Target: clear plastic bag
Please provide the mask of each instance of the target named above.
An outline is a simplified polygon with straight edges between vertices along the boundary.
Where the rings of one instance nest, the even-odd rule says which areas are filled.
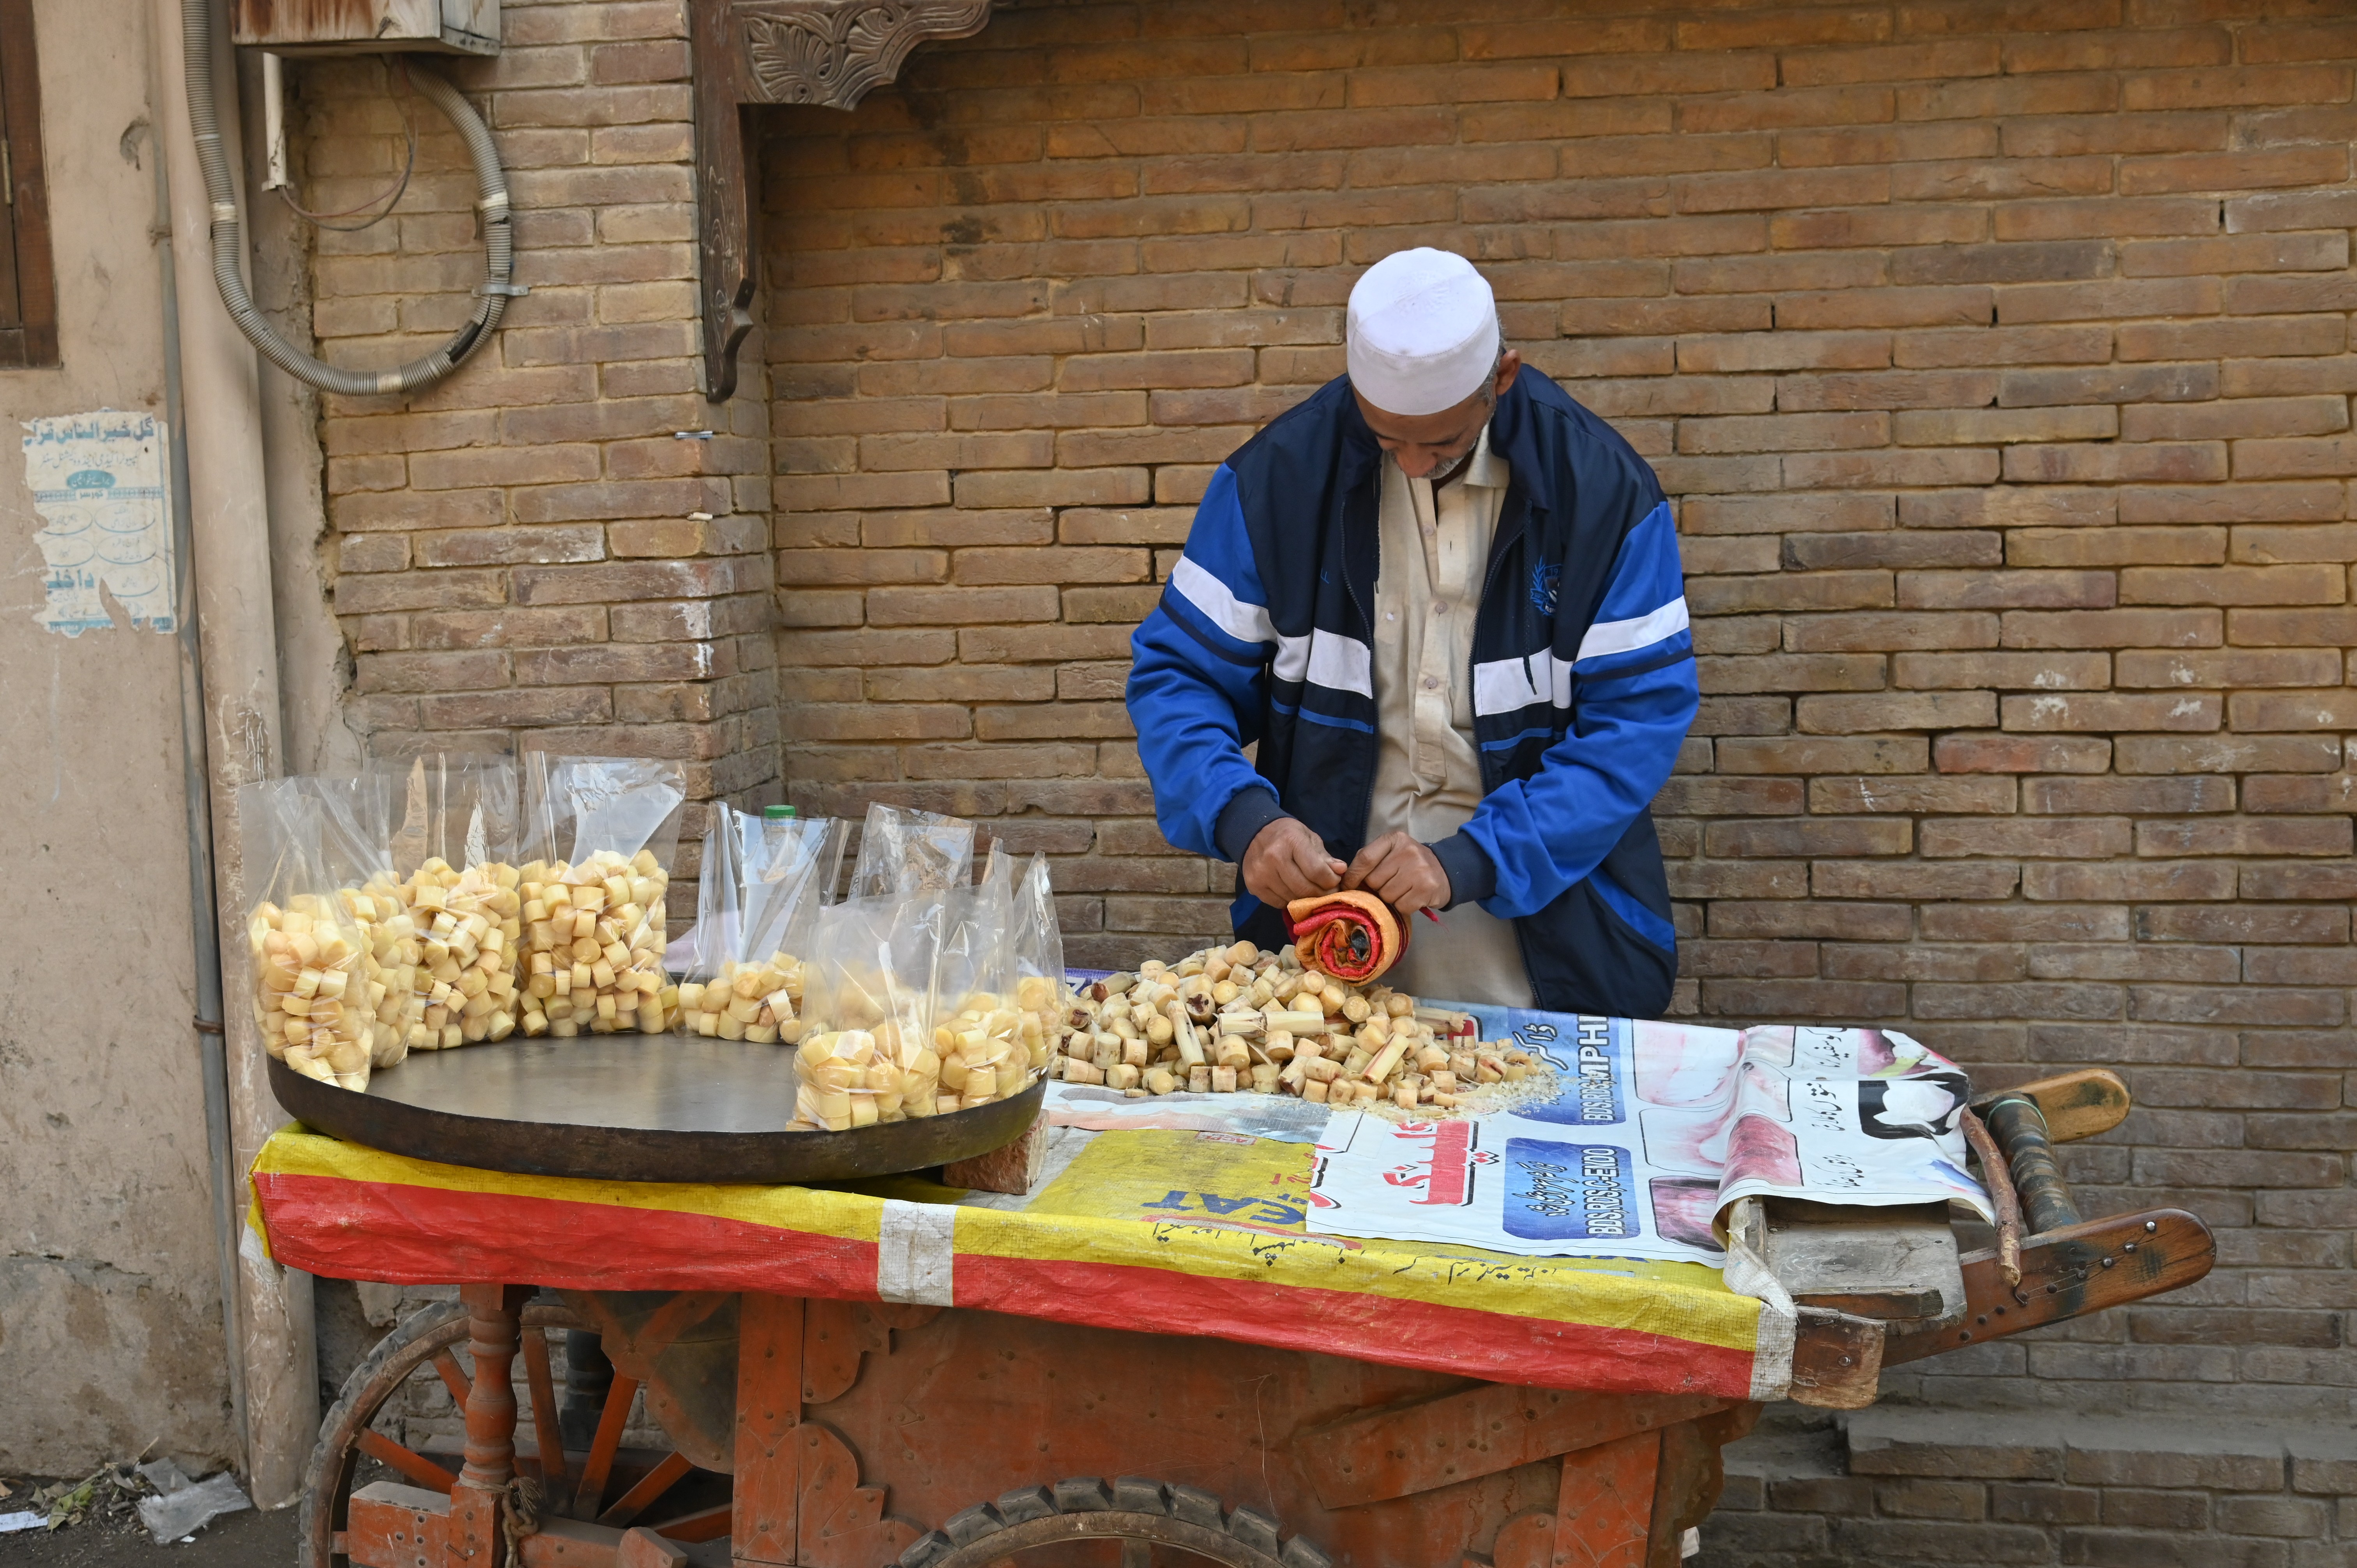
[[[307,779],[276,779],[246,786],[239,791],[238,807],[249,884],[257,893],[247,921],[253,1018],[268,1052],[307,1076],[358,1090],[366,1090],[376,1036],[362,956],[370,941],[345,907],[323,864],[325,827],[319,793]]]
[[[759,1044],[797,1044],[802,1037],[807,971],[823,890],[839,866],[843,824],[824,818],[769,820],[714,803],[699,884],[699,908],[687,978],[679,985],[679,1026],[686,1032]]]
[[[511,757],[492,753],[426,753],[404,763],[387,764],[381,772],[390,789],[390,847],[395,874],[406,881],[426,861],[436,858],[456,868],[513,861],[522,832],[518,768]]]
[[[942,1064],[929,1044],[928,1003],[942,929],[943,895],[912,898],[852,899],[821,909],[816,919],[815,972],[806,991],[805,1030],[795,1062],[801,1079],[795,1125],[837,1131],[935,1113]]]
[[[385,768],[381,775],[388,790],[390,863],[400,880],[396,890],[409,916],[414,980],[412,1007],[404,1009],[405,1048],[434,1049],[508,1038],[523,1012],[519,984],[522,914],[521,873],[514,864],[520,817],[516,766],[500,755],[432,753]]]
[[[1015,978],[1015,1004],[1022,1018],[1022,1037],[1034,1067],[1044,1069],[1050,1062],[1073,1004],[1065,969],[1060,920],[1045,855],[1034,854],[1016,890],[1010,942]]]
[[[978,886],[954,890],[945,899],[942,938],[932,990],[932,1047],[942,1062],[939,1110],[973,1108],[1019,1093],[1030,1081],[1036,1068],[1014,996],[1017,980],[1011,939],[1015,915],[1011,858],[995,852]]]
[[[908,897],[923,893],[938,893],[966,886],[971,878],[974,832],[972,822],[907,808],[871,804],[866,814],[850,895],[852,898]]]
[[[371,1070],[382,1070],[399,1064],[412,1046],[411,1028],[424,1010],[414,1000],[420,955],[404,889],[393,875],[388,822],[391,790],[384,774],[371,772],[287,780],[316,803],[320,820],[320,872],[361,940],[360,983],[366,993],[361,1004],[370,1012]]]
[[[569,1038],[581,1033],[666,1032],[678,1014],[678,994],[663,968],[668,887],[685,794],[683,773],[676,764],[651,759],[556,757],[532,752],[525,766],[525,841],[532,857],[520,873],[521,918],[525,939],[522,1029],[526,1035]]]

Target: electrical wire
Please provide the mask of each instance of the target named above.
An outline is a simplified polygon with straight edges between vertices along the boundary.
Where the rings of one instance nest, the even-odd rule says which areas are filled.
[[[395,70],[399,72],[401,111],[406,140],[406,156],[403,170],[393,185],[345,209],[315,213],[296,201],[288,186],[278,187],[278,194],[291,210],[317,228],[335,232],[361,232],[388,219],[410,183],[415,167],[419,139],[414,113],[405,100],[414,92],[408,79],[406,61],[394,56],[384,64],[388,92],[391,96]],[[382,202],[385,209],[360,224],[338,224],[327,220],[358,215]]]
[[[263,357],[301,381],[345,396],[405,395],[443,381],[496,331],[509,300],[525,290],[513,283],[513,231],[505,174],[487,126],[468,101],[438,73],[421,70],[414,79],[415,91],[443,113],[466,145],[474,166],[484,242],[484,275],[471,317],[439,349],[403,365],[375,371],[353,371],[328,364],[286,341],[255,306],[243,277],[244,244],[229,153],[216,101],[211,60],[223,35],[213,0],[180,0],[183,69],[190,128],[211,214],[210,235],[215,285],[233,322]]]

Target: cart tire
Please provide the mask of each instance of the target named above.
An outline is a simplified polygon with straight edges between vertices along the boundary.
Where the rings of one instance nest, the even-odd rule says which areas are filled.
[[[1217,1496],[1190,1486],[1168,1486],[1145,1477],[1121,1477],[1109,1482],[1096,1477],[1075,1477],[1008,1492],[995,1501],[961,1509],[899,1555],[898,1568],[981,1568],[1030,1551],[1078,1540],[1118,1540],[1143,1549],[1134,1561],[1144,1563],[1155,1545],[1232,1568],[1332,1568],[1329,1554],[1297,1536],[1283,1541],[1278,1522],[1248,1508],[1224,1509]],[[1125,1547],[1125,1563],[1134,1560]]]
[[[469,1337],[469,1316],[464,1304],[456,1300],[431,1304],[398,1323],[349,1376],[339,1398],[325,1416],[306,1471],[297,1515],[298,1568],[335,1568],[343,1561],[334,1551],[335,1534],[344,1527],[345,1512],[360,1454],[357,1443],[382,1407],[418,1369],[433,1361],[436,1354],[463,1346]],[[542,1329],[580,1327],[579,1319],[560,1303],[534,1300],[522,1308],[522,1326]]]

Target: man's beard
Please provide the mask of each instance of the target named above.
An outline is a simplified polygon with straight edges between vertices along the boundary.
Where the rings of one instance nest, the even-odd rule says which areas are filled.
[[[1475,449],[1469,446],[1465,452],[1456,458],[1437,466],[1427,479],[1437,489],[1452,480],[1469,462]]]

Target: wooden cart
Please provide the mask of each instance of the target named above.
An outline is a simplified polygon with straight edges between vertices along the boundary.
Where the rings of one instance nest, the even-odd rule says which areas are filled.
[[[1760,1405],[1722,1391],[1581,1391],[1496,1381],[1496,1358],[1467,1359],[1481,1376],[1453,1375],[1427,1344],[1399,1366],[1359,1339],[1349,1355],[963,1307],[846,1299],[838,1281],[817,1281],[808,1295],[728,1289],[609,1293],[489,1276],[463,1246],[447,1270],[462,1292],[404,1320],[355,1372],[324,1425],[301,1507],[302,1568],[650,1568],[694,1563],[854,1568],[1212,1562],[1244,1568],[1673,1567],[1717,1498],[1720,1448],[1750,1428]],[[2214,1252],[2201,1222],[2177,1209],[2080,1220],[2046,1144],[2116,1123],[2126,1098],[2109,1075],[2076,1074],[1984,1105],[2035,1232],[2021,1240],[2018,1283],[1996,1249],[1958,1255],[1943,1213],[1770,1214],[1766,1252],[1799,1303],[1791,1394],[1804,1402],[1853,1407],[1871,1402],[1879,1369],[2118,1305],[2199,1280]],[[412,1381],[438,1380],[464,1413],[464,1444],[402,1442],[384,1420]],[[668,1444],[635,1449],[622,1442],[640,1391]],[[560,1388],[553,1341],[567,1334],[573,1348]],[[516,1211],[485,1209],[484,1227],[518,1224]]]

